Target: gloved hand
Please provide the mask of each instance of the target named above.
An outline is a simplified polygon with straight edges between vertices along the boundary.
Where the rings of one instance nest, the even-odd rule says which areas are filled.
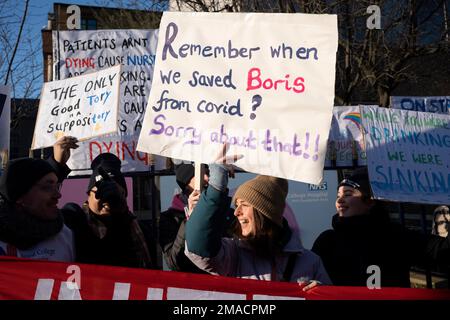
[[[112,180],[104,180],[97,184],[97,190],[95,194],[95,198],[99,199],[100,205],[104,204],[108,204],[110,208],[111,214],[118,213],[128,212],[128,209],[126,199],[124,195],[120,190],[118,185]]]

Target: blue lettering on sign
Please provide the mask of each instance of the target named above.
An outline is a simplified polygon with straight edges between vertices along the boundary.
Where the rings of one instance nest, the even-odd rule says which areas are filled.
[[[397,97],[393,96],[392,99],[392,107],[411,111],[428,112],[435,113],[446,114],[450,113],[450,97],[448,96],[412,97]]]
[[[134,55],[132,56],[127,56],[127,65],[137,66],[135,65],[142,66],[150,66],[154,65],[155,61],[155,55],[144,55],[140,56]]]
[[[376,189],[393,192],[406,192],[412,195],[419,193],[423,193],[434,196],[437,193],[448,195],[450,191],[450,173],[438,172],[414,169],[395,168],[388,166],[378,165],[375,169],[375,179],[371,182]]]
[[[446,134],[442,134],[430,132],[418,132],[406,131],[402,129],[398,130],[399,129],[383,128],[371,127],[370,134],[371,139],[379,143],[406,144],[410,144],[422,146],[433,146],[441,148],[450,148],[450,135]],[[415,118],[406,118],[406,122],[414,123],[410,120]]]
[[[103,101],[103,105],[105,104],[108,98],[111,94],[111,91],[102,92],[102,93],[98,95],[92,95],[87,97],[89,101],[89,106],[91,106],[95,103],[97,103]]]
[[[308,187],[309,191],[324,191],[328,190],[327,187],[327,182],[324,182],[320,185],[308,184]]]

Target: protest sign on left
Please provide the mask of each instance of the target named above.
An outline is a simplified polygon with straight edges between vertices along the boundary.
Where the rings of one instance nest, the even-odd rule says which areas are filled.
[[[102,29],[100,30],[83,30],[53,31],[53,47],[54,51],[53,60],[55,64],[54,76],[58,76],[54,80],[69,78],[90,72],[101,70],[117,65],[122,65],[120,77],[119,112],[118,120],[119,128],[118,132],[93,138],[80,143],[78,148],[72,152],[67,164],[72,170],[71,175],[91,174],[90,167],[92,160],[102,152],[109,152],[114,154],[123,161],[121,169],[123,173],[140,172],[147,172],[154,161],[163,160],[162,156],[158,158],[144,152],[137,151],[136,147],[147,103],[147,98],[150,92],[158,37],[158,29]],[[159,163],[155,163],[155,169],[165,167]]]
[[[33,138],[32,149],[37,149],[51,146],[59,137],[70,135],[82,140],[118,131],[117,119],[118,111],[120,72],[120,66],[115,66],[101,71],[63,80],[45,83],[42,90],[38,114]]]

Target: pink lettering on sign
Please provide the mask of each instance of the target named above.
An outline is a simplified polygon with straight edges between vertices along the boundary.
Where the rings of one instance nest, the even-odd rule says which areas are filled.
[[[296,93],[301,93],[305,91],[304,78],[302,77],[297,77],[292,81],[290,78],[290,74],[286,74],[283,79],[272,79],[269,77],[265,79],[261,77],[261,69],[254,67],[256,68],[252,68],[248,71],[247,82],[247,91],[254,90],[262,88],[266,90],[275,90],[273,91],[281,90],[292,91]]]

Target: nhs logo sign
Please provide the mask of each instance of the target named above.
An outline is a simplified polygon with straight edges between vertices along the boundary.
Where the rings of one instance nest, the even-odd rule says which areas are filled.
[[[320,185],[318,185],[308,184],[308,190],[311,191],[324,191],[328,190],[327,187],[327,182],[324,182]]]

